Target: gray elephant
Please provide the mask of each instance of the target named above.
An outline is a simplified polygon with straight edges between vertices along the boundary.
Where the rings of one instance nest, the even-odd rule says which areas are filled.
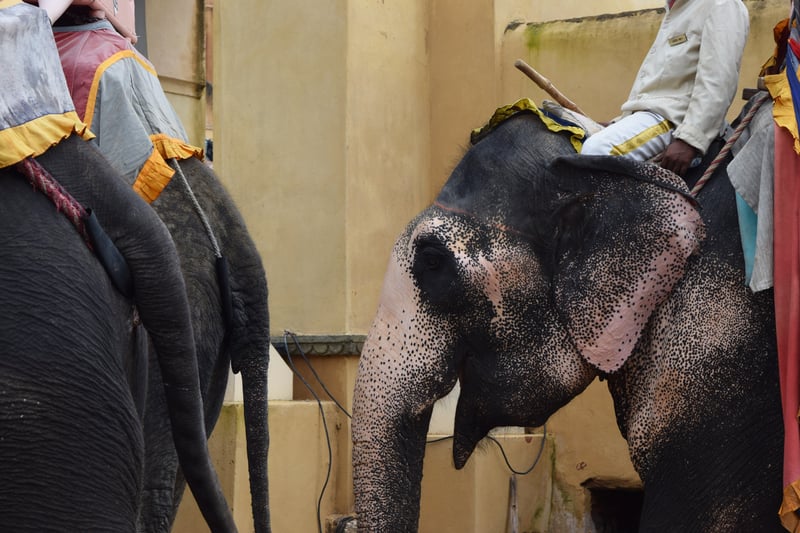
[[[455,467],[462,468],[486,432],[497,426],[539,426],[598,377],[607,379],[619,425],[645,489],[640,531],[779,531],[777,512],[781,502],[782,425],[771,291],[754,294],[745,286],[733,188],[721,174],[703,187],[696,205],[682,180],[654,165],[633,163],[621,158],[576,156],[567,136],[549,131],[535,114],[521,111],[477,138],[453,172],[433,204],[409,223],[392,252],[376,317],[364,346],[356,381],[352,425],[354,482],[360,531],[416,531],[419,513],[420,484],[427,429],[434,402],[460,381],[461,391],[456,410],[453,451]]]
[[[270,530],[267,474],[266,465],[269,441],[267,417],[267,376],[269,356],[269,325],[266,278],[260,256],[234,203],[211,169],[195,157],[173,163],[182,169],[151,205],[170,231],[179,256],[192,313],[201,389],[204,402],[206,428],[210,435],[221,409],[230,368],[242,375],[248,462],[255,530],[260,533]],[[169,531],[186,485],[178,467],[178,457],[170,435],[166,403],[162,394],[161,377],[157,371],[150,374],[145,423],[146,453],[146,481],[142,526],[143,531]],[[185,184],[188,184],[208,226],[204,224]]]
[[[150,208],[117,177],[113,169],[93,146],[73,134],[35,159],[47,173],[30,167],[25,175],[55,175],[61,186],[97,219],[126,262],[136,307],[115,286],[95,255],[61,210],[75,206],[57,189],[52,201],[37,191],[13,165],[0,169],[0,224],[3,229],[3,259],[0,263],[0,445],[0,531],[136,531],[143,490],[144,428],[141,412],[146,385],[146,338],[139,323],[144,324],[157,351],[171,431],[183,470],[212,531],[236,531],[208,455],[200,387],[190,313],[177,253],[167,230]],[[95,251],[106,249],[97,238],[89,240]],[[108,266],[109,273],[126,270]]]

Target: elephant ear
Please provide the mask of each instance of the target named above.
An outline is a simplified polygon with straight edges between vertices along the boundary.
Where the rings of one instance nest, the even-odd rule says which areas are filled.
[[[620,368],[632,353],[653,313],[667,298],[684,273],[690,256],[698,251],[704,236],[704,226],[693,199],[680,177],[657,166],[616,157],[567,156],[553,161],[549,170],[563,192],[555,210],[552,272],[554,301],[578,349],[589,362],[603,372],[613,372]]]

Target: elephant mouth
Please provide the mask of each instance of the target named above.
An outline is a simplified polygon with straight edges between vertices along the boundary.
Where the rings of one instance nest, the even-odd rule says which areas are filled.
[[[468,434],[457,431],[454,436],[453,451],[453,457],[455,468],[459,470],[463,468],[472,454],[478,442],[482,439],[484,435],[480,435],[476,432],[472,434]]]
[[[491,428],[483,423],[477,407],[474,403],[467,399],[469,396],[465,394],[463,387],[461,393],[456,411],[454,429],[453,452],[453,457],[455,468],[460,470],[464,467],[477,445],[488,433]]]

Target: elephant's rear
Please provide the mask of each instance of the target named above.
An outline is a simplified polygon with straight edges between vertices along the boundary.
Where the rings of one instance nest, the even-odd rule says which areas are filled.
[[[143,447],[140,426],[121,359],[130,349],[130,306],[113,289],[104,272],[68,220],[41,194],[35,191],[18,175],[6,169],[0,175],[0,216],[2,259],[0,265],[0,453],[0,531],[134,531],[140,485]]]

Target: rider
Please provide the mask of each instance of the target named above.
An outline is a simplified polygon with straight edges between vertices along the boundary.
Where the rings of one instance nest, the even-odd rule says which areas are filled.
[[[741,0],[667,0],[666,11],[657,35],[639,70],[627,101],[621,107],[622,114],[601,131],[588,137],[580,153],[591,155],[620,155],[643,161],[650,160],[662,153],[660,165],[684,177],[695,160],[704,154],[711,143],[724,130],[725,116],[737,90],[740,64],[749,28],[748,11]]]

